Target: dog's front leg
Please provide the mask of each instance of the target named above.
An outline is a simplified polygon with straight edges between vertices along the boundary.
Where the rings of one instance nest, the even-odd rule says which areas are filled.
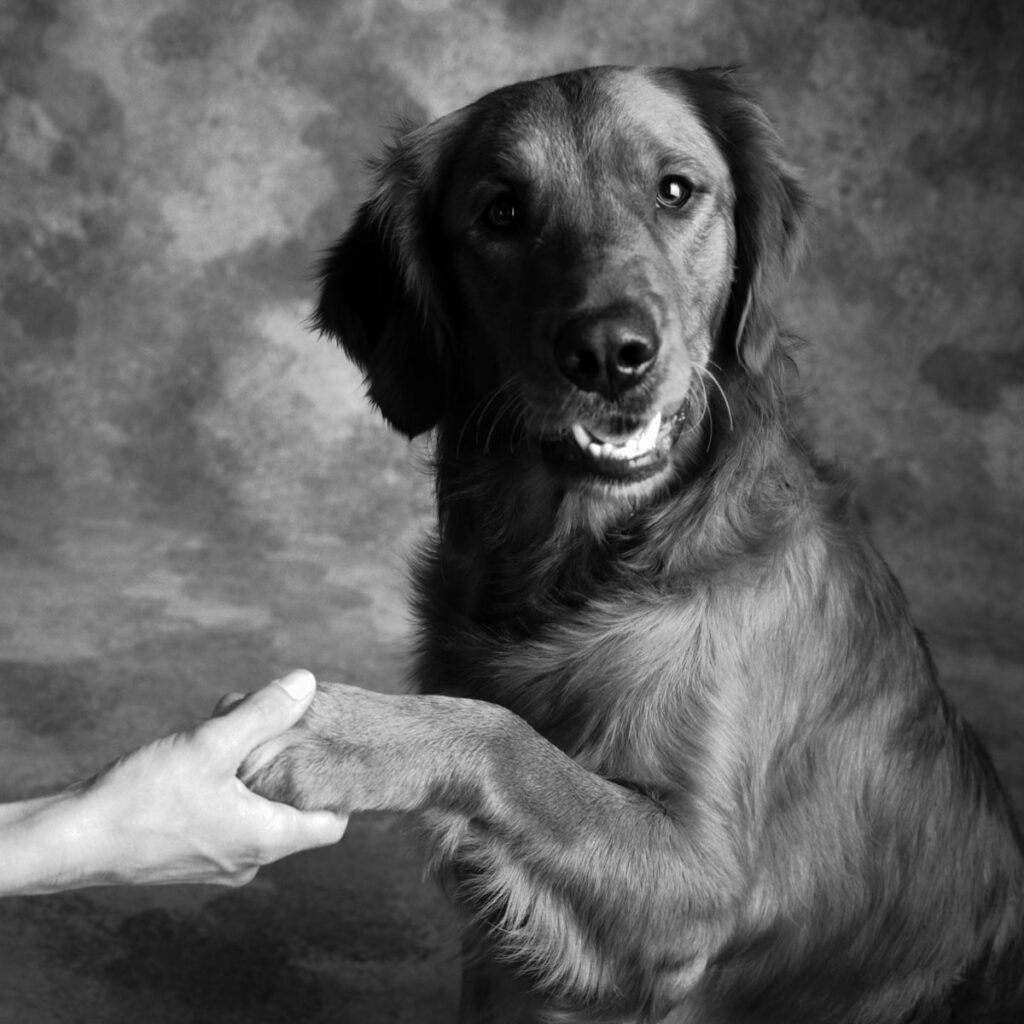
[[[495,955],[510,962],[539,994],[571,1020],[658,1020],[694,987],[729,926],[729,895],[743,890],[729,837],[720,835],[711,818],[683,822],[642,795],[586,771],[505,708],[479,701],[435,696],[393,696],[337,685],[323,687],[302,724],[256,758],[244,777],[259,792],[309,808],[421,812],[441,863],[454,873],[458,901],[477,918]]]
[[[479,779],[488,771],[487,735],[502,732],[499,720],[508,714],[492,704],[435,697],[388,695],[341,684],[321,684],[309,711],[296,727],[260,748],[244,764],[240,776],[252,788],[304,808],[344,809],[344,813],[366,810],[415,811],[464,801],[465,780]]]

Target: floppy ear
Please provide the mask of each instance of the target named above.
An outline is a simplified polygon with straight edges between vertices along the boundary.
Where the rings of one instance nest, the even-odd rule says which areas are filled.
[[[437,199],[440,166],[449,140],[456,134],[460,112],[401,135],[376,165],[376,186],[371,198],[360,207],[349,230],[328,252],[321,263],[319,300],[311,322],[316,329],[336,339],[365,374],[368,397],[395,428],[412,438],[436,426],[443,414],[446,400],[445,343],[447,332],[437,295],[442,264],[432,226]]]
[[[743,367],[756,374],[764,369],[779,332],[773,310],[774,300],[792,272],[802,247],[802,222],[808,205],[808,195],[783,157],[781,141],[763,111],[739,85],[733,68],[708,68],[682,74],[689,95],[729,165],[735,193],[734,221],[736,250],[732,289],[723,324],[723,339],[732,346]]]

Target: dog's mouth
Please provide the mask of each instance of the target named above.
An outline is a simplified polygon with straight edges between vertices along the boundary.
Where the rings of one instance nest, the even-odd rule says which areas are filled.
[[[580,422],[573,423],[568,434],[552,444],[552,453],[560,460],[572,463],[589,473],[606,479],[632,482],[654,474],[667,464],[671,450],[681,431],[685,420],[685,404],[670,416],[659,410],[644,421],[627,421],[596,424]]]

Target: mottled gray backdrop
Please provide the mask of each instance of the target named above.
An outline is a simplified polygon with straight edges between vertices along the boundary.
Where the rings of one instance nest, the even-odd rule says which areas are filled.
[[[1018,807],[1024,807],[1023,608],[1024,350],[1021,343],[1024,6],[1016,0],[655,0],[639,4],[606,0],[278,0],[0,0],[0,799],[28,795],[93,771],[124,748],[204,716],[222,691],[254,687],[290,665],[382,689],[400,688],[406,627],[402,558],[431,512],[420,450],[390,436],[362,404],[358,374],[302,326],[310,304],[309,264],[345,223],[366,184],[361,167],[396,114],[434,117],[504,82],[592,63],[744,63],[817,200],[810,253],[786,303],[789,323],[808,342],[802,360],[808,415],[823,448],[854,470],[878,540],[903,580],[950,689],[985,737]],[[413,847],[392,819],[358,821],[339,850],[294,858],[241,891],[157,890],[9,900],[0,905],[0,1021],[59,1022],[449,1021],[455,996],[454,943],[445,904],[421,881]]]

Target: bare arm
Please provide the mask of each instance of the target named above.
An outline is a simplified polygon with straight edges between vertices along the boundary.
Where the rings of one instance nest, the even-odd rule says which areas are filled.
[[[0,807],[0,895],[47,893],[96,885],[198,882],[239,885],[251,880],[260,866],[297,850],[336,842],[344,832],[345,820],[329,812],[303,813],[252,794],[235,776],[240,762],[253,748],[289,727],[302,715],[313,696],[315,681],[308,672],[294,674],[251,695],[223,717],[211,719],[189,732],[168,736],[121,758],[95,777],[57,794]]]

